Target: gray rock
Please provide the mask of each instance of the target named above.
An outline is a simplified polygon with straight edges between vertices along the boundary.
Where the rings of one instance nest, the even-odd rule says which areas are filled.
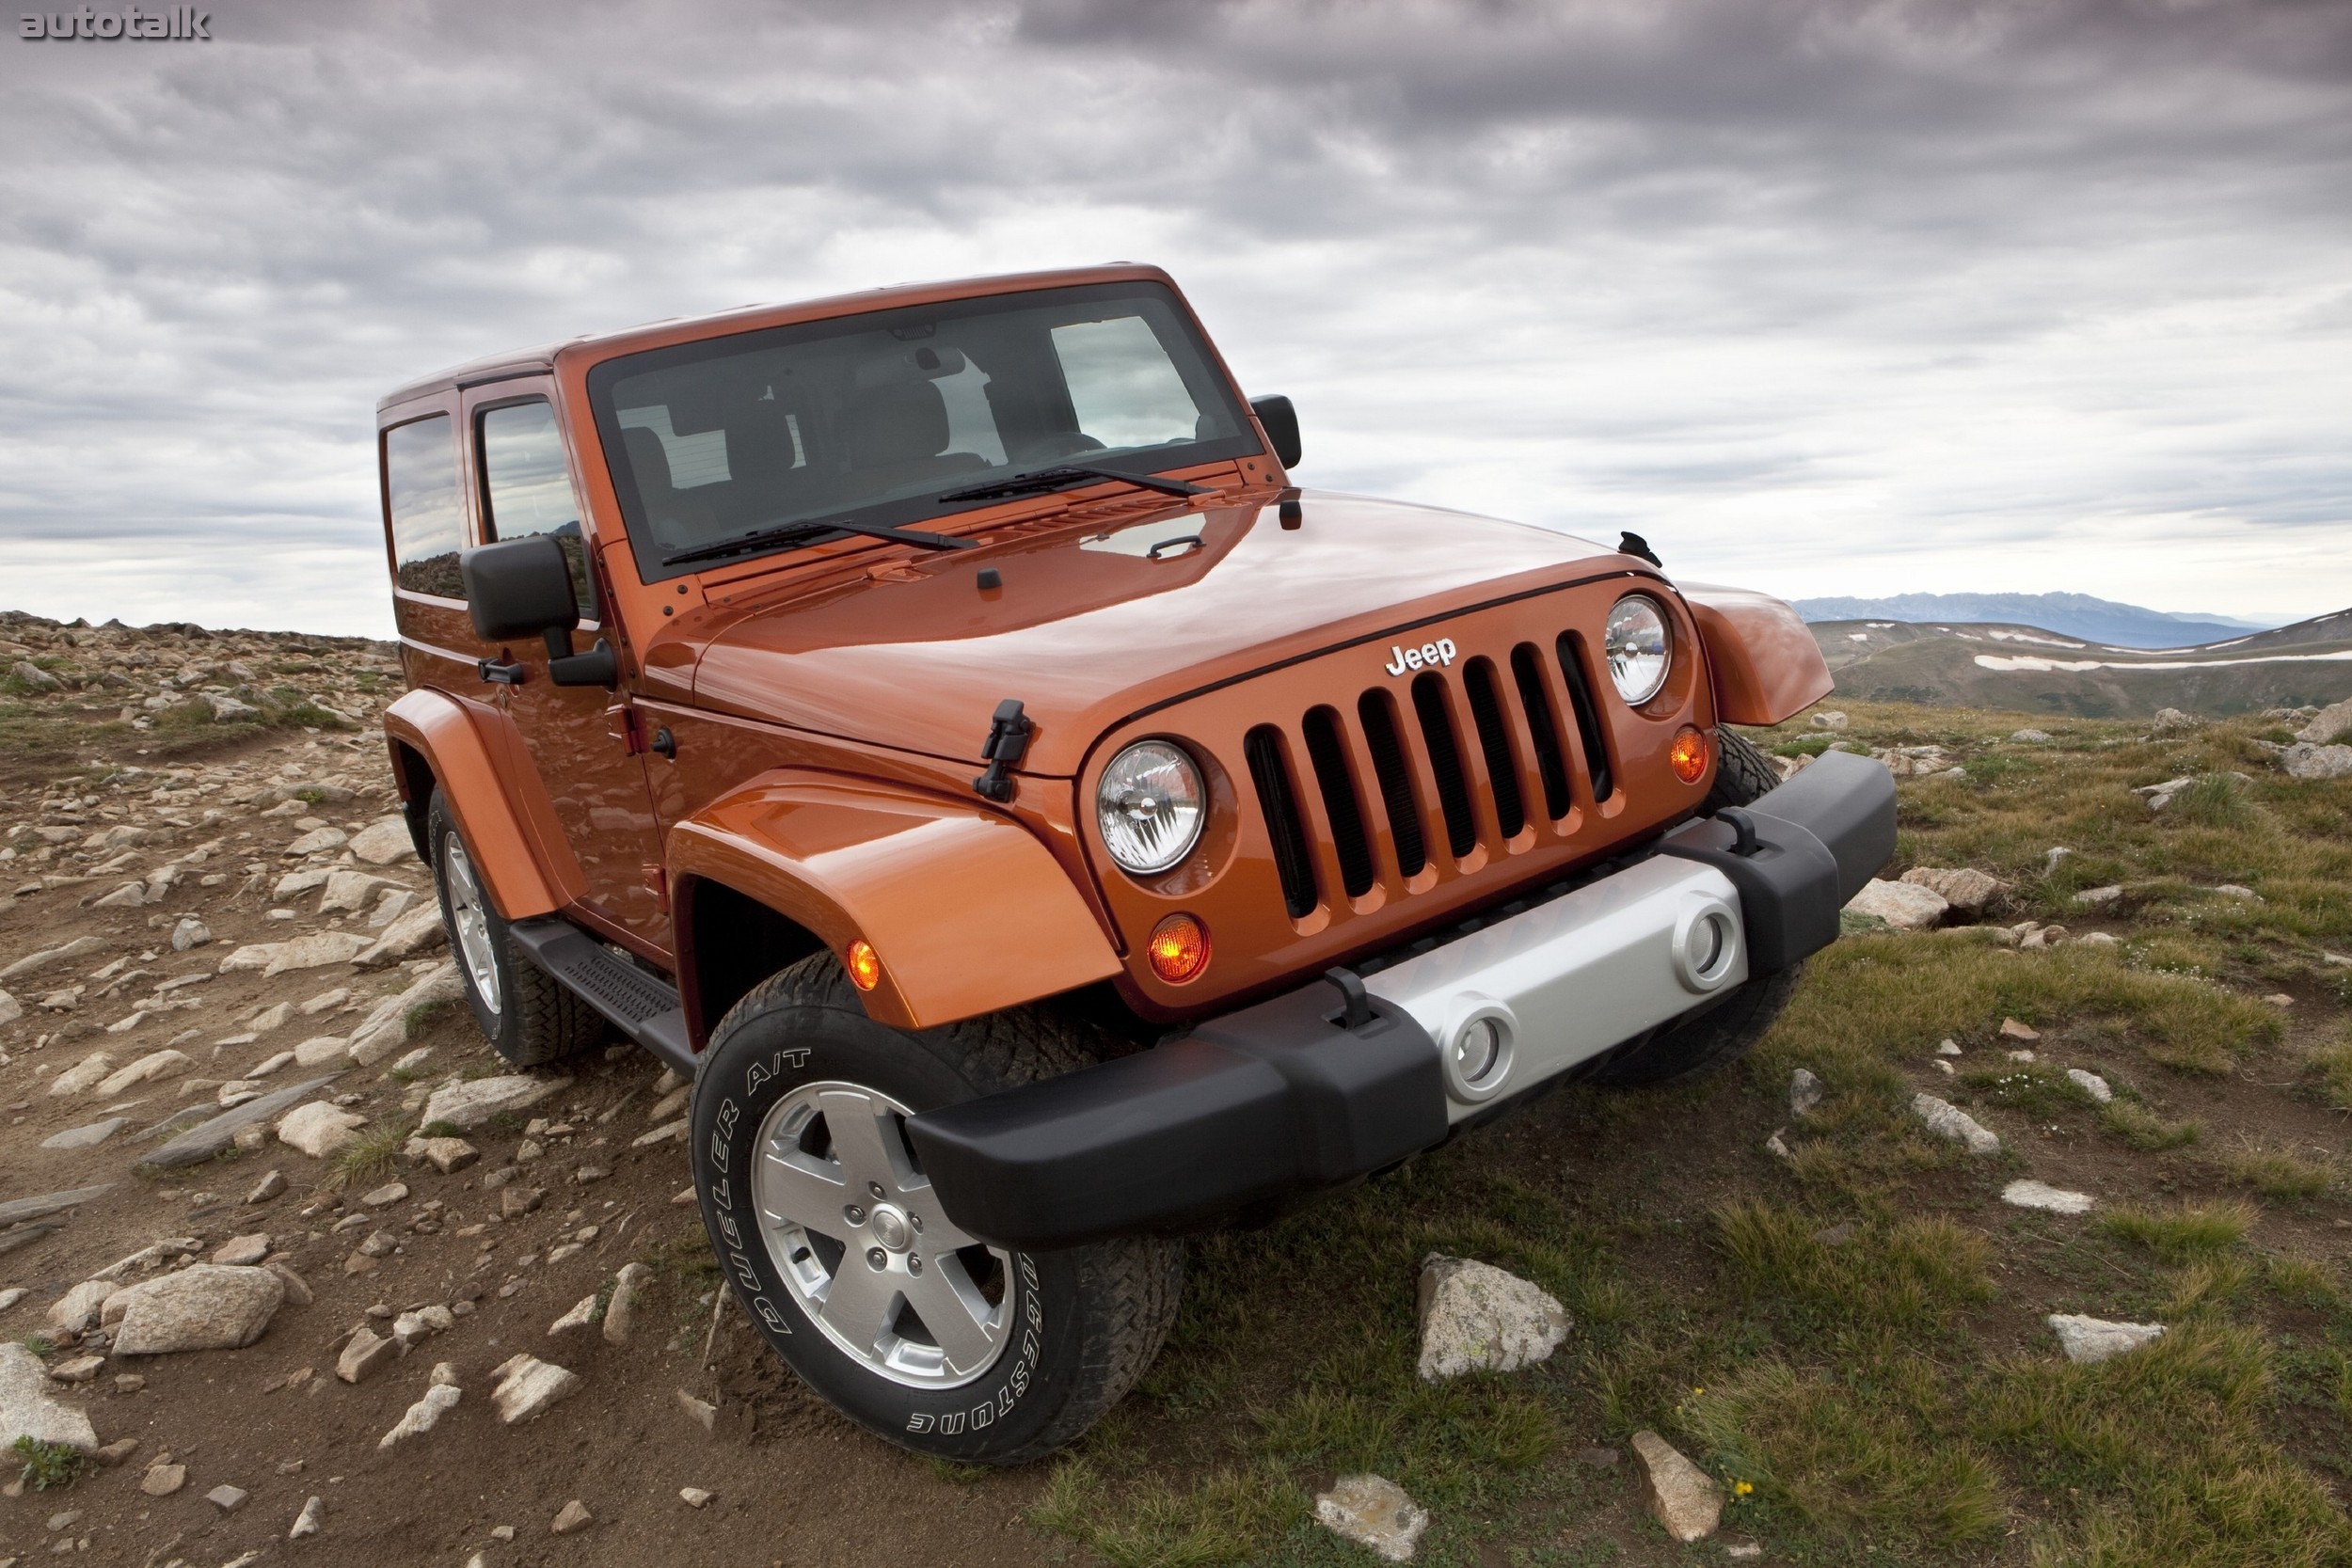
[[[249,1493],[244,1489],[223,1483],[205,1494],[205,1498],[226,1513],[232,1513],[242,1506],[248,1498]]]
[[[2182,710],[2171,707],[2160,707],[2153,716],[2153,727],[2158,731],[2192,728],[2202,723],[2201,720]]]
[[[398,886],[385,879],[369,873],[337,868],[327,874],[318,910],[321,915],[342,912],[359,912],[365,910],[378,889]]]
[[[1546,1360],[1565,1338],[1572,1323],[1561,1303],[1532,1283],[1484,1262],[1432,1254],[1424,1259],[1416,1291],[1421,1339],[1418,1370],[1422,1380],[1434,1383],[1475,1370],[1509,1371]]]
[[[42,1140],[40,1146],[42,1149],[72,1150],[94,1147],[104,1142],[129,1122],[128,1117],[115,1117],[56,1133]]]
[[[2073,896],[2072,903],[2083,907],[2101,907],[2116,903],[2123,897],[2124,891],[2121,885],[2108,885],[2076,892]]]
[[[522,1109],[536,1104],[570,1085],[570,1078],[513,1074],[444,1085],[433,1092],[423,1108],[421,1126],[444,1121],[461,1132],[479,1127],[502,1112]]]
[[[378,1449],[388,1449],[399,1443],[432,1430],[442,1415],[460,1402],[461,1390],[453,1386],[437,1384],[428,1387],[421,1398],[407,1408],[397,1423],[379,1439]]]
[[[310,1497],[289,1531],[288,1540],[299,1540],[319,1533],[323,1527],[324,1513],[323,1497],[314,1495]]]
[[[2011,741],[2026,743],[2049,743],[2054,737],[2048,733],[2036,728],[2028,727],[2012,732],[2009,737]]]
[[[395,1340],[379,1337],[364,1325],[355,1330],[337,1357],[336,1374],[342,1381],[356,1385],[362,1383],[397,1356],[400,1348]]]
[[[211,1159],[230,1145],[239,1131],[281,1117],[287,1109],[334,1082],[334,1074],[304,1081],[228,1110],[175,1136],[142,1163],[150,1168],[169,1169]]]
[[[2297,740],[2316,746],[2322,746],[2352,736],[2352,697],[2325,706],[2296,733]]]
[[[617,1275],[612,1298],[607,1307],[601,1328],[602,1336],[608,1343],[619,1344],[628,1342],[633,1328],[633,1318],[646,1287],[653,1278],[652,1269],[641,1262],[632,1262],[624,1266]]]
[[[1788,1090],[1789,1107],[1792,1116],[1804,1117],[1820,1104],[1825,1093],[1824,1086],[1820,1079],[1807,1069],[1800,1067],[1793,1070]]]
[[[450,1174],[473,1163],[478,1157],[478,1150],[465,1140],[452,1137],[411,1137],[404,1148],[404,1155],[413,1161],[429,1164],[443,1174]]]
[[[342,847],[348,842],[348,835],[342,831],[331,827],[322,827],[302,834],[287,846],[280,853],[289,858],[310,856]]]
[[[561,1535],[572,1533],[584,1528],[594,1522],[594,1514],[577,1498],[567,1501],[550,1524],[551,1533]]]
[[[500,1380],[490,1397],[501,1421],[510,1426],[532,1418],[578,1391],[583,1383],[577,1375],[561,1367],[524,1354],[510,1358],[494,1370],[492,1375]]]
[[[281,1195],[286,1189],[286,1182],[282,1172],[274,1169],[264,1174],[244,1200],[246,1205],[260,1204]]]
[[[347,847],[358,860],[370,864],[382,865],[415,856],[414,843],[405,817],[395,815],[379,819],[351,837]]]
[[[454,1003],[463,997],[462,986],[453,961],[426,972],[397,995],[378,1002],[350,1037],[349,1054],[358,1065],[373,1066],[406,1044],[406,1020],[416,1008],[440,1003]]]
[[[42,1218],[84,1204],[112,1189],[115,1183],[105,1182],[90,1186],[0,1202],[0,1226],[9,1226]]]
[[[1420,1539],[1429,1525],[1429,1515],[1392,1481],[1373,1473],[1339,1476],[1331,1490],[1315,1497],[1316,1521],[1341,1537],[1367,1547],[1385,1561],[1411,1561]]]
[[[95,1094],[102,1099],[116,1099],[136,1085],[183,1073],[195,1067],[193,1060],[179,1050],[166,1048],[146,1054],[127,1064],[107,1076],[96,1085]]]
[[[1655,1433],[1645,1430],[1634,1433],[1630,1442],[1645,1469],[1647,1485],[1646,1504],[1652,1514],[1674,1540],[1688,1544],[1710,1535],[1718,1527],[1724,1497],[1720,1484]]]
[[[105,1052],[95,1052],[52,1080],[48,1092],[53,1097],[69,1097],[83,1093],[103,1080],[114,1069],[114,1059]]]
[[[210,1261],[217,1265],[243,1267],[256,1266],[262,1263],[271,1250],[271,1237],[266,1233],[250,1233],[232,1238],[216,1248],[211,1255]]]
[[[2280,764],[2291,778],[2307,781],[2330,780],[2352,776],[2352,746],[2339,744],[2320,746],[2298,742],[2286,748],[2280,755]]]
[[[2066,1077],[2084,1091],[2094,1101],[2101,1104],[2111,1103],[2114,1092],[2102,1076],[2082,1069],[2067,1069]]]
[[[0,1313],[5,1313],[23,1300],[30,1292],[26,1287],[11,1287],[0,1291]]]
[[[1938,926],[1949,909],[1948,901],[1934,890],[1914,883],[1873,879],[1844,907],[1851,911],[1882,919],[1898,929],[1923,930]]]
[[[50,1395],[50,1381],[41,1361],[20,1342],[0,1342],[0,1454],[8,1451],[21,1438],[61,1445],[87,1455],[100,1447],[89,1419],[83,1412],[56,1402]]]
[[[2044,1320],[2058,1338],[2067,1360],[2078,1363],[2097,1363],[2149,1344],[2165,1333],[2164,1325],[2110,1322],[2077,1314],[2051,1314]]]
[[[1953,1141],[1963,1143],[1971,1154],[1987,1155],[1999,1151],[2000,1141],[1997,1135],[1977,1122],[1965,1113],[1937,1097],[1918,1092],[1912,1101],[1913,1110],[1931,1132]]]
[[[198,1263],[119,1291],[106,1303],[107,1316],[121,1311],[112,1348],[117,1355],[155,1354],[194,1351],[240,1348],[260,1339],[287,1295],[284,1282],[270,1269]]]
[[[79,1335],[97,1323],[108,1299],[121,1288],[114,1280],[91,1279],[77,1283],[51,1304],[44,1316],[47,1325],[62,1336]]]
[[[446,945],[446,936],[437,904],[421,905],[393,920],[373,944],[356,956],[352,960],[356,967],[366,969],[385,967]]]
[[[69,961],[105,951],[104,941],[93,936],[82,936],[55,948],[36,952],[11,963],[0,972],[0,984]]]
[[[313,1101],[296,1108],[279,1121],[275,1132],[280,1141],[315,1159],[326,1159],[358,1141],[359,1130],[366,1125],[365,1117],[323,1101]]]
[[[2002,884],[1988,873],[1973,868],[1917,867],[1904,873],[1901,881],[1927,888],[1942,896],[1955,912],[1971,919],[1980,916],[2001,890]]]
[[[211,929],[200,918],[191,916],[181,919],[175,926],[170,935],[170,945],[175,952],[183,952],[210,943],[215,939]]]
[[[2016,1207],[2070,1214],[2086,1213],[2095,1203],[2090,1195],[2057,1188],[2035,1180],[2026,1179],[2012,1181],[2004,1188],[2001,1195],[2003,1201]]]
[[[0,990],[0,1027],[23,1018],[23,1005],[14,996],[4,990]]]

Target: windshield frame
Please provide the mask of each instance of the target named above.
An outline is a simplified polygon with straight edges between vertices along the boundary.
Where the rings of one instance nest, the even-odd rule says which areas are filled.
[[[823,544],[892,549],[911,547],[886,539],[831,533],[817,526],[805,536],[746,548],[739,553],[668,565],[661,558],[683,547],[662,544],[646,516],[613,396],[616,384],[627,378],[844,335],[1038,307],[1151,298],[1162,304],[1196,356],[1202,385],[1190,390],[1215,399],[1238,434],[1179,444],[1085,453],[1089,466],[1116,473],[1151,474],[1268,454],[1250,409],[1180,292],[1159,277],[1142,277],[991,292],[715,334],[598,360],[585,368],[587,406],[641,580],[651,584],[721,567],[730,568]],[[953,524],[967,516],[1051,501],[1050,493],[947,503],[941,495],[989,482],[990,475],[968,473],[946,479],[930,490],[828,514],[865,524],[916,530]],[[779,515],[745,532],[819,520]],[[1009,466],[994,477],[1014,478],[1025,467]]]

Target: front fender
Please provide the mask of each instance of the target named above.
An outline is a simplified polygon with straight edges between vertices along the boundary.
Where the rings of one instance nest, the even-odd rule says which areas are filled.
[[[813,933],[838,956],[862,937],[881,958],[882,976],[865,1003],[873,1017],[905,1028],[930,1027],[998,1010],[1112,976],[1121,966],[1100,925],[1050,851],[1019,824],[977,805],[820,772],[780,768],[760,775],[672,828],[666,849],[676,908],[691,907],[691,879],[710,879],[766,905]]]
[[[1679,590],[1697,623],[1712,673],[1718,720],[1756,727],[1778,724],[1831,694],[1836,683],[1812,634],[1793,606],[1754,591],[1703,584],[1679,584]]]
[[[392,745],[416,751],[432,773],[436,788],[445,797],[498,911],[511,922],[554,912],[566,902],[543,870],[506,784],[493,763],[489,744],[462,704],[439,691],[421,688],[407,692],[388,707],[382,722]],[[405,771],[395,767],[395,776],[405,781]]]

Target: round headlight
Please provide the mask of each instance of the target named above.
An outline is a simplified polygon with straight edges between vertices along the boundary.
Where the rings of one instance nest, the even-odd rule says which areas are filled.
[[[1200,838],[1206,817],[1206,796],[1199,769],[1184,751],[1168,742],[1152,740],[1136,743],[1120,752],[1104,770],[1098,784],[1096,805],[1099,830],[1114,861],[1130,874],[1146,875],[1167,870],[1184,859]]]
[[[1672,640],[1668,620],[1661,605],[1645,595],[1631,594],[1616,603],[1607,621],[1604,641],[1606,660],[1616,691],[1629,705],[1639,706],[1656,695],[1663,684],[1670,666]]]

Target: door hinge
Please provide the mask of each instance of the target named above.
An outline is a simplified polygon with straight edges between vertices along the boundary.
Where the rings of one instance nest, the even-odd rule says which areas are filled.
[[[666,867],[658,863],[643,863],[641,869],[644,884],[652,891],[660,911],[665,916],[671,913],[671,902]]]
[[[609,710],[613,734],[621,742],[626,755],[641,755],[646,749],[644,729],[636,711],[632,706],[621,705]]]

